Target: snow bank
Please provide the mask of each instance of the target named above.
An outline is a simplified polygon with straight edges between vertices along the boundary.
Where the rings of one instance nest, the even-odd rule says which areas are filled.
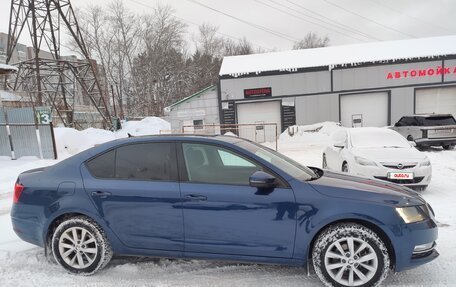
[[[134,136],[160,134],[161,131],[167,131],[171,130],[171,126],[169,122],[157,117],[147,117],[140,121],[130,121],[122,123],[122,129],[116,132],[116,137],[118,138],[127,137],[129,133]]]
[[[317,145],[328,144],[332,143],[331,137],[333,133],[337,131],[346,129],[345,127],[341,127],[338,123],[334,122],[323,122],[315,124],[300,126],[296,125],[290,127],[279,136],[279,144],[287,144],[312,145]]]
[[[91,128],[81,131],[70,128],[59,127],[54,129],[57,151],[59,158],[65,158],[97,145],[120,138],[128,137],[128,134],[135,136],[159,134],[164,131],[169,131],[171,128],[169,123],[162,119],[155,117],[147,117],[140,121],[133,121],[123,122],[121,130],[114,132],[101,129]]]

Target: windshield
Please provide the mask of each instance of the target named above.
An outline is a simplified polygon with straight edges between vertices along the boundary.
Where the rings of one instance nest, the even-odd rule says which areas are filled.
[[[235,144],[251,152],[265,160],[274,165],[291,176],[296,178],[300,180],[310,180],[318,177],[314,172],[307,167],[302,165],[291,159],[275,151],[253,143],[245,141],[240,142]]]
[[[351,138],[350,136],[352,146],[356,148],[411,148],[411,146],[406,139],[399,134],[393,131],[385,129],[365,130],[360,129],[351,131]]]
[[[416,117],[419,126],[439,126],[452,125],[456,125],[456,120],[451,116],[435,116],[431,117]]]

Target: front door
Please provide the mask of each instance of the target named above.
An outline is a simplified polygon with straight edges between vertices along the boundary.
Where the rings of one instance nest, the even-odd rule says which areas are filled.
[[[183,143],[182,148],[185,168],[188,178],[187,182],[181,182],[181,190],[183,198],[183,209],[185,232],[185,252],[209,253],[254,256],[291,258],[293,254],[296,222],[296,205],[292,189],[284,187],[278,187],[271,191],[265,191],[249,186],[249,176],[255,172],[264,168],[243,156],[221,147],[212,145],[191,143]]]
[[[181,206],[181,198],[177,176],[177,164],[175,143],[151,142],[150,143],[132,144],[119,147],[91,160],[82,167],[85,188],[105,222],[125,245],[132,248],[178,251],[183,251],[183,222]]]

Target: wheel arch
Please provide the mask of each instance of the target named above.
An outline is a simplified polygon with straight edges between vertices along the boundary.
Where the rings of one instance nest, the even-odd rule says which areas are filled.
[[[396,252],[389,236],[377,225],[367,220],[356,218],[347,218],[343,219],[339,219],[326,224],[318,230],[312,238],[308,248],[307,257],[307,261],[311,260],[313,249],[318,236],[328,228],[333,225],[344,223],[355,223],[361,225],[370,229],[376,233],[385,244],[387,248],[390,261],[391,265],[391,269],[394,269],[396,264]]]
[[[112,233],[109,227],[105,224],[103,220],[99,218],[95,215],[89,212],[79,211],[73,211],[69,210],[67,211],[63,211],[59,213],[54,215],[48,222],[47,226],[43,230],[43,240],[46,252],[51,250],[50,246],[55,229],[64,221],[70,218],[81,216],[85,217],[93,221],[100,226],[107,235],[112,245],[114,243],[113,240],[117,241],[117,237]]]

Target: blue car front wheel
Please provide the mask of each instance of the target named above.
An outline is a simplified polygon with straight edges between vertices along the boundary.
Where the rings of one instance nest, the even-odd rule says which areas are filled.
[[[328,286],[378,286],[386,277],[390,268],[390,262],[386,246],[377,234],[368,228],[355,223],[342,223],[331,226],[320,234],[315,243],[312,254],[312,258],[315,271],[321,280]]]

